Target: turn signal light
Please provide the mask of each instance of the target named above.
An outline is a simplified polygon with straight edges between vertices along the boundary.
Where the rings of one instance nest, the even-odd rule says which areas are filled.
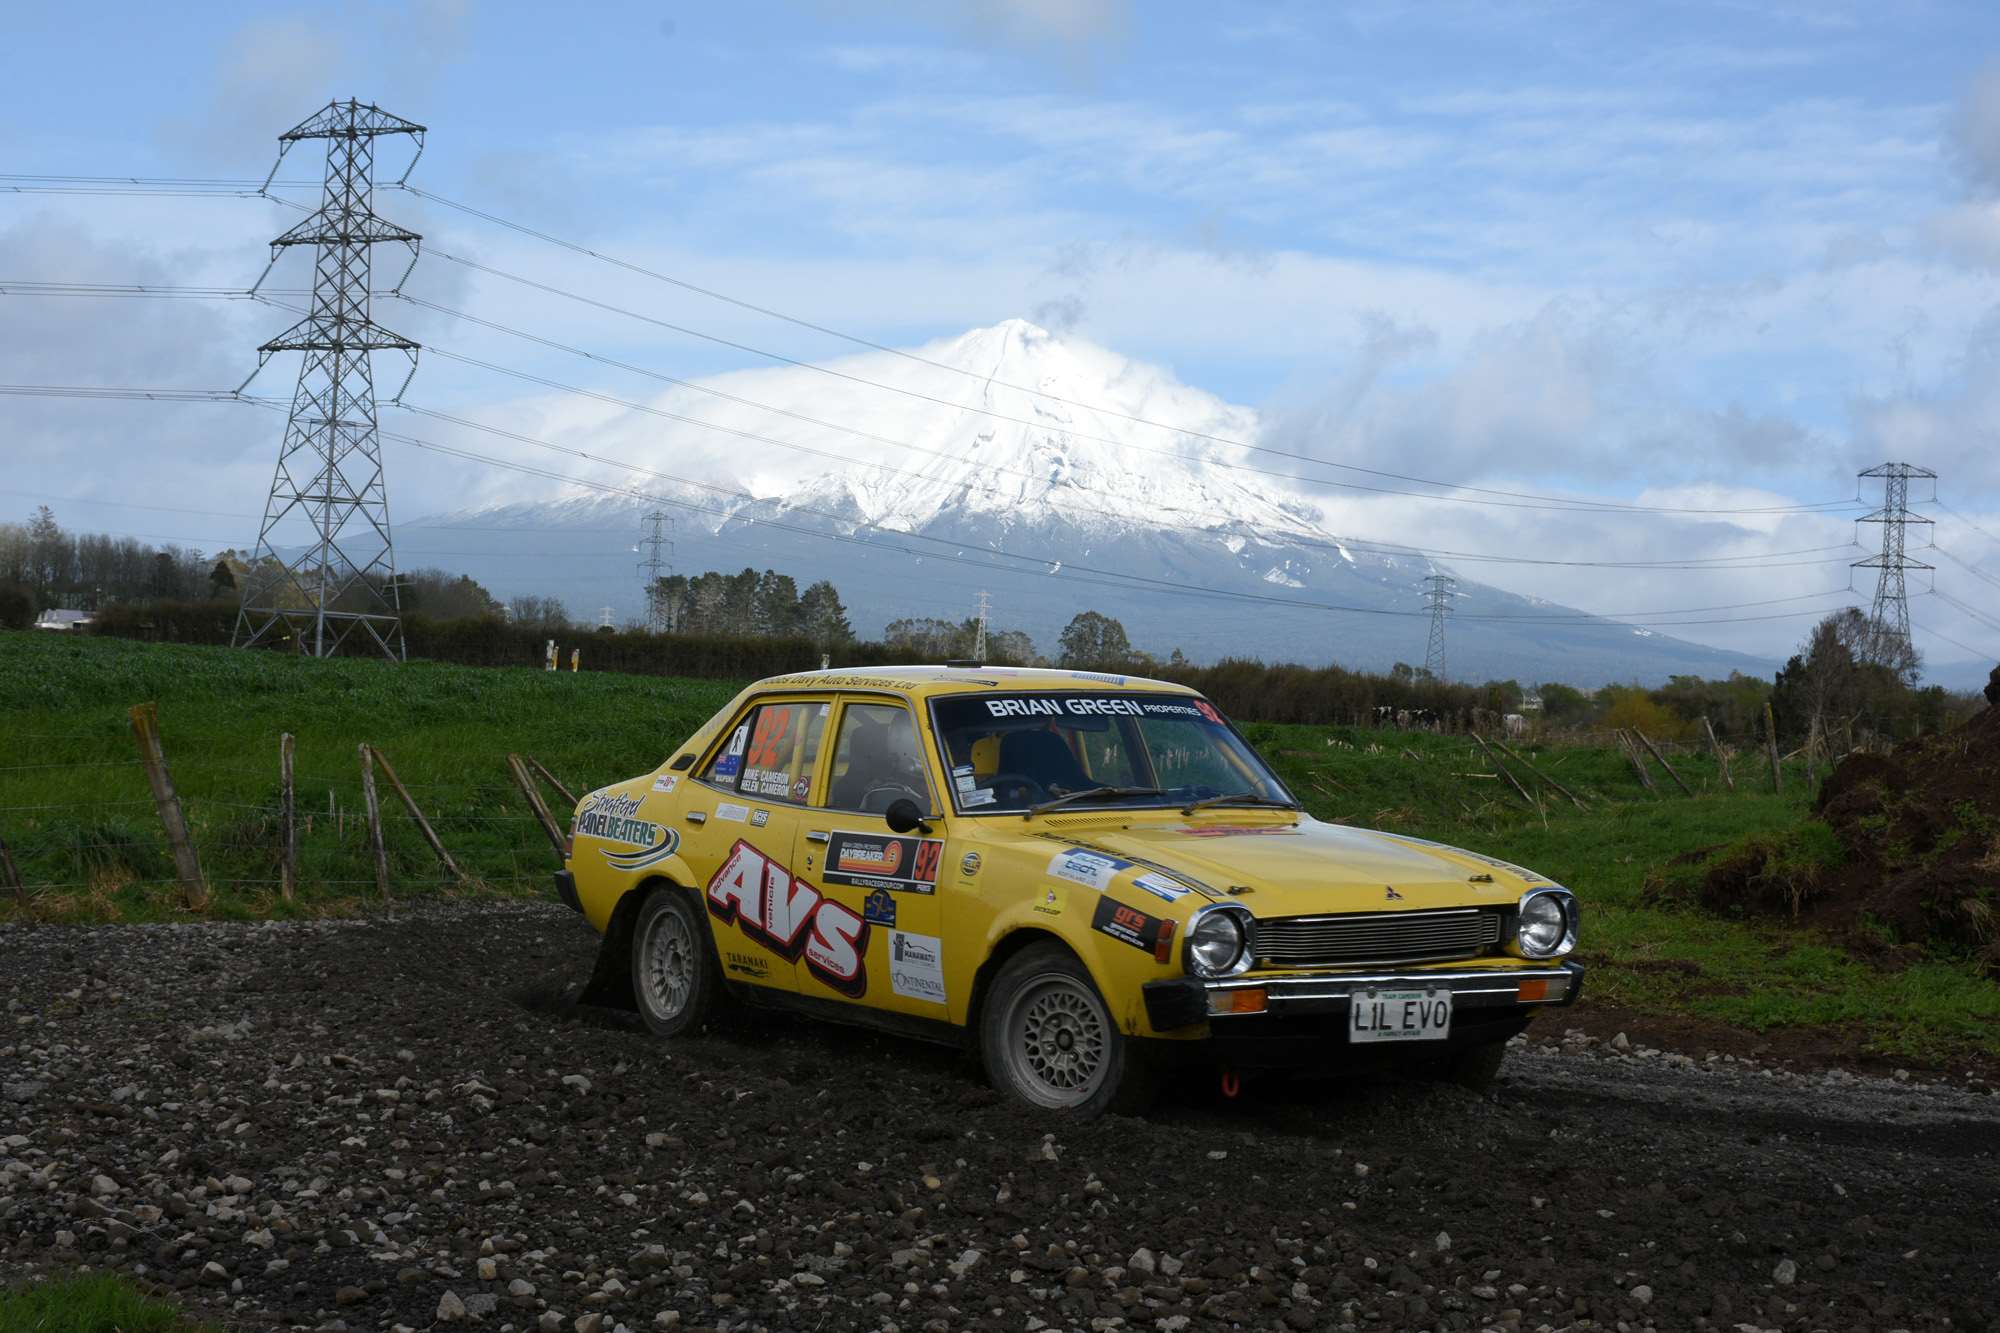
[[[1155,947],[1156,961],[1163,964],[1168,962],[1172,957],[1172,945],[1177,923],[1171,919],[1162,919],[1159,924],[1159,931]]]
[[[1212,993],[1209,998],[1209,1010],[1211,1014],[1247,1014],[1264,1012],[1268,1006],[1267,991],[1263,988],[1245,988]]]
[[[1521,1002],[1536,1002],[1546,1000],[1548,995],[1548,979],[1531,979],[1521,981],[1518,986],[1517,1000]]]

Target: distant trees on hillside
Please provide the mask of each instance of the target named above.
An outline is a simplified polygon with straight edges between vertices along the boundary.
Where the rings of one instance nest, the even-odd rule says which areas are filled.
[[[747,567],[734,575],[711,571],[691,576],[677,574],[656,579],[647,593],[659,606],[667,623],[675,632],[765,637],[811,637],[826,651],[852,640],[853,632],[837,590],[829,581],[818,581],[801,592],[792,576],[767,569],[761,572]]]

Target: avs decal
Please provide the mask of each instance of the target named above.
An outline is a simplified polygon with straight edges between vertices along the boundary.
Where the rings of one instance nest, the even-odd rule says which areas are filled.
[[[892,990],[898,995],[938,1004],[947,1002],[941,960],[941,943],[940,938],[891,930],[889,955]]]
[[[1113,879],[1124,870],[1131,868],[1133,863],[1109,854],[1078,848],[1071,848],[1054,855],[1047,868],[1048,875],[1100,891],[1108,889]]]
[[[829,884],[927,894],[935,893],[943,846],[942,840],[842,831],[833,832],[825,856],[824,880]]]
[[[897,906],[895,897],[887,889],[879,888],[870,892],[864,900],[862,912],[863,919],[872,924],[894,927],[897,920]]]
[[[671,827],[636,817],[644,798],[599,792],[585,798],[576,817],[574,830],[577,835],[623,845],[630,850],[620,851],[600,847],[600,853],[614,869],[629,871],[644,869],[667,859],[677,852],[680,841],[679,833]]]
[[[760,808],[752,812],[748,822],[751,827],[760,828],[765,827],[768,823],[770,810]]]
[[[1176,926],[1174,921],[1149,914],[1106,897],[1098,902],[1093,918],[1093,928],[1121,942],[1153,955],[1163,961],[1170,948]]]
[[[735,925],[746,937],[791,962],[803,959],[813,976],[839,993],[858,1000],[866,991],[865,954],[871,928],[868,922],[840,903],[825,898],[811,883],[797,878],[746,841],[739,839],[706,888],[707,911],[723,923]]]

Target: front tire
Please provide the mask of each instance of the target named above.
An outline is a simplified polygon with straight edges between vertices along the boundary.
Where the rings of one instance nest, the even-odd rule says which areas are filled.
[[[631,965],[632,989],[639,1014],[653,1033],[671,1039],[699,1029],[714,1010],[719,990],[719,969],[705,920],[686,891],[671,887],[655,891],[641,906],[633,928]]]
[[[995,979],[980,1018],[980,1054],[989,1079],[996,1088],[1029,1107],[1089,1120],[1110,1110],[1137,1115],[1151,1102],[1154,1086],[1151,1071],[1118,1026],[1084,965],[1061,944],[1038,942],[1009,959]]]

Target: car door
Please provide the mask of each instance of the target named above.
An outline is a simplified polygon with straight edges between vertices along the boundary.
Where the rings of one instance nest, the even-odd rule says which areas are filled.
[[[804,821],[796,861],[823,897],[816,936],[825,950],[808,949],[801,960],[797,989],[802,996],[856,1001],[881,1010],[940,1020],[947,1014],[940,904],[937,892],[945,831],[915,713],[906,702],[886,695],[842,698],[820,780]],[[912,800],[930,825],[930,834],[894,832],[883,816],[896,799]]]
[[[831,711],[831,699],[825,694],[758,698],[744,711],[700,773],[687,799],[684,855],[704,878],[702,894],[726,979],[786,991],[796,991],[797,962],[809,943],[816,893],[794,881],[794,849],[800,844],[805,803],[814,787],[822,740]]]

